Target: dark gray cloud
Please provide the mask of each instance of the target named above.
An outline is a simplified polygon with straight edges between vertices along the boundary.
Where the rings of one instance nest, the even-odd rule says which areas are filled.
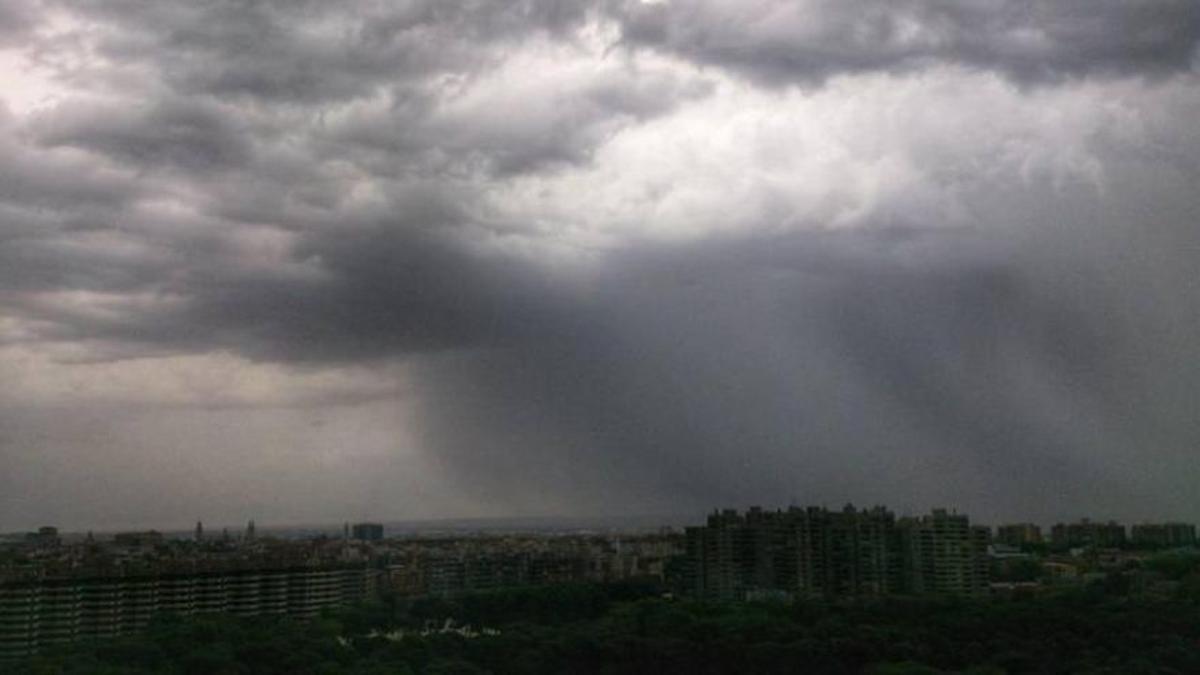
[[[1,0],[0,5],[0,47],[23,40],[40,22],[40,3],[36,0]]]
[[[517,2],[96,2],[56,2],[79,23],[58,35],[35,37],[36,13],[0,3],[0,18],[17,17],[0,39],[27,45],[44,78],[62,90],[55,103],[0,115],[0,376],[23,384],[0,392],[0,474],[4,509],[29,518],[94,512],[127,523],[157,497],[183,522],[204,502],[278,490],[274,518],[339,517],[356,503],[390,516],[433,503],[456,514],[684,511],[756,501],[882,501],[900,508],[953,504],[989,517],[1188,516],[1200,513],[1187,481],[1199,430],[1194,413],[1200,309],[1194,273],[1197,241],[1196,4],[1183,2],[609,3]],[[206,384],[147,375],[147,360],[242,359],[248,375]],[[113,502],[88,494],[77,509],[49,507],[43,479],[78,490],[74,461],[124,486]],[[881,71],[911,98],[850,87],[758,88]],[[363,371],[396,374],[397,384],[353,386]],[[305,382],[304,412],[294,408],[284,372]],[[169,394],[169,405],[129,394],[140,386]],[[728,70],[707,74],[659,54]],[[90,409],[57,429],[56,412]],[[992,71],[1038,87],[997,85]]]
[[[201,101],[156,101],[146,110],[81,106],[60,109],[40,120],[38,138],[47,147],[73,147],[92,151],[108,157],[118,164],[143,167],[147,169],[178,168],[195,171],[226,171],[241,168],[247,164],[252,152],[252,139],[237,127],[228,114]]]
[[[530,0],[509,3],[420,1],[391,4],[357,0],[333,4],[317,2],[246,2],[215,0],[193,3],[150,3],[132,1],[67,3],[63,6],[111,27],[99,46],[102,53],[123,63],[150,62],[173,88],[218,96],[302,103],[339,102],[373,94],[378,87],[405,86],[439,75],[470,74],[490,64],[497,49],[542,35],[567,35],[585,18],[589,3]]]
[[[777,83],[815,83],[838,74],[877,71],[905,71],[940,64],[1000,72],[1021,82],[1044,82],[1082,76],[1161,75],[1194,71],[1200,39],[1200,6],[1188,0],[1157,0],[1133,3],[1120,0],[1001,0],[997,2],[959,2],[951,0],[906,0],[886,3],[814,0],[803,2],[761,0],[728,4],[714,0],[681,0],[661,3],[626,2],[620,10],[624,39],[628,45],[661,49],[704,64],[727,67],[765,81]]]
[[[393,212],[363,222],[348,218],[298,234],[290,259],[263,266],[240,262],[240,251],[224,232],[170,234],[149,242],[137,236],[136,226],[15,238],[1,257],[9,290],[151,292],[180,302],[114,303],[104,312],[81,311],[37,298],[10,301],[27,316],[52,323],[40,334],[46,340],[92,340],[139,345],[150,353],[227,349],[256,359],[332,363],[388,358],[419,352],[504,344],[542,321],[549,307],[562,308],[559,294],[541,272],[507,256],[467,251],[453,236],[466,217],[448,196],[430,186],[396,195]]]
[[[467,101],[461,109],[437,110],[436,103],[426,96],[397,93],[390,98],[388,106],[367,108],[333,125],[321,136],[324,151],[331,153],[386,153],[382,160],[387,170],[431,174],[460,174],[477,171],[503,176],[586,163],[597,146],[629,125],[663,115],[687,100],[701,98],[712,90],[708,83],[663,72],[641,73],[631,80],[630,73],[616,69],[600,74],[568,74],[545,85],[516,71],[511,80],[488,88],[479,101]]]
[[[514,2],[418,2],[390,5],[371,2],[321,3],[229,2],[172,3],[108,2],[63,3],[62,9],[90,22],[86,41],[99,60],[54,58],[55,51],[77,49],[77,44],[61,36],[46,40],[36,54],[62,80],[90,93],[126,92],[118,103],[65,105],[42,120],[36,132],[44,145],[81,147],[153,169],[179,167],[186,170],[242,168],[255,150],[281,146],[331,160],[365,164],[370,173],[463,174],[482,171],[508,175],[586,161],[594,147],[629,124],[655,117],[710,91],[703,81],[659,69],[632,74],[615,55],[603,67],[529,77],[529,67],[547,68],[591,48],[583,31],[600,14],[593,2]],[[506,64],[506,57],[532,45],[562,52],[525,64]]]
[[[509,261],[471,255],[434,235],[389,230],[389,222],[362,232],[340,233],[306,242],[300,249],[321,252],[323,277],[307,284],[276,277],[211,278],[176,325],[210,327],[234,349],[258,358],[327,361],[357,360],[389,357],[424,351],[489,346],[511,340],[525,322],[537,324],[544,320],[545,307],[554,301],[554,289],[532,272]]]
[[[575,307],[567,319],[514,349],[465,356],[428,366],[425,404],[432,445],[449,473],[520,511],[547,499],[595,510],[630,503],[638,508],[705,507],[716,503],[871,500],[918,508],[934,503],[968,504],[986,519],[1018,515],[1043,519],[1094,509],[1136,513],[1183,508],[1184,479],[1160,473],[1166,465],[1183,472],[1196,428],[1186,415],[1156,407],[1194,374],[1164,375],[1182,359],[1168,334],[1131,325],[1129,311],[1100,290],[1109,274],[1148,293],[1146,270],[1130,270],[1115,258],[1104,273],[1073,266],[1074,282],[1059,286],[1038,271],[1037,254],[1000,243],[986,235],[917,233],[906,243],[888,244],[869,234],[798,235],[632,255],[613,270],[614,278],[598,305]],[[926,247],[929,257],[914,266],[903,251],[906,246]],[[536,493],[510,489],[531,482],[539,486]],[[1197,299],[1189,294],[1185,311],[1195,311]],[[1149,490],[1139,476],[1157,474]]]

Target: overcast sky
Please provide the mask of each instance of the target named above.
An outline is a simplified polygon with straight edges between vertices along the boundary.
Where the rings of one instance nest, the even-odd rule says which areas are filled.
[[[884,503],[903,513],[950,505],[983,520],[1200,518],[1200,4],[1192,0],[671,0],[661,2],[540,0],[0,0],[0,530],[56,524],[69,530],[159,526],[481,516],[697,513],[723,506]]]

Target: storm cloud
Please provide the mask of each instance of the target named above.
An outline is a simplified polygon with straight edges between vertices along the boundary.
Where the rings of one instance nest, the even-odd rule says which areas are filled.
[[[685,513],[744,504],[883,502],[901,510],[953,505],[986,519],[1198,517],[1190,482],[1200,427],[1196,419],[1200,186],[1200,17],[1192,2],[527,2],[64,2],[0,4],[0,494],[0,528],[55,521],[68,529],[145,524],[495,515]]]
[[[622,7],[623,35],[629,44],[668,50],[692,60],[734,69],[763,81],[781,83],[814,83],[839,74],[885,70],[917,70],[942,64],[998,72],[1021,82],[1036,83],[1089,75],[1168,74],[1190,71],[1194,67],[1200,30],[1200,7],[1186,0],[1133,3],[1115,0],[1013,0],[958,2],[951,0],[906,0],[899,2],[812,0],[789,3],[763,0],[729,4],[718,0],[684,0],[659,3],[631,2]]]

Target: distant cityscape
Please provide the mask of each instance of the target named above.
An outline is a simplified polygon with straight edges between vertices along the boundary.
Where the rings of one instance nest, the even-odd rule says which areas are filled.
[[[1196,549],[1196,525],[1179,522],[1125,524],[1085,519],[1043,529],[1034,523],[1006,523],[994,528],[971,523],[968,515],[940,508],[919,517],[899,517],[883,506],[860,509],[848,505],[840,510],[820,507],[715,511],[700,525],[606,529],[528,527],[489,531],[444,527],[439,532],[393,531],[379,522],[344,523],[340,532],[262,532],[253,520],[237,532],[208,530],[198,521],[190,534],[167,535],[154,530],[68,536],[50,525],[33,532],[0,535],[0,659],[24,658],[59,643],[138,632],[157,613],[195,614],[218,612],[240,615],[283,614],[307,620],[323,611],[380,596],[445,595],[513,587],[639,580],[658,584],[667,595],[717,601],[839,599],[896,595],[935,595],[973,597],[1033,595],[1096,583],[1125,583],[1135,594],[1170,595],[1174,582],[1143,563],[1165,551]]]
[[[683,588],[688,595],[717,600],[741,600],[766,597],[792,598],[938,594],[979,597],[999,593],[1036,591],[1041,581],[1083,579],[1085,572],[1137,560],[1141,552],[1196,547],[1196,526],[1183,523],[1135,524],[1129,537],[1123,524],[1082,520],[1054,525],[1046,542],[1038,525],[1030,523],[1004,524],[995,529],[971,524],[967,515],[936,508],[926,516],[900,518],[883,506],[859,510],[849,504],[841,510],[814,507],[769,511],[754,507],[744,514],[729,509],[710,515],[705,526],[686,528]]]

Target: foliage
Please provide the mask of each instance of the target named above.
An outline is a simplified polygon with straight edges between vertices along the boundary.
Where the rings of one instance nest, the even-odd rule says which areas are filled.
[[[1191,550],[1162,553],[1152,557],[1144,563],[1145,568],[1159,573],[1170,580],[1181,580],[1191,575],[1200,573],[1200,553]]]

